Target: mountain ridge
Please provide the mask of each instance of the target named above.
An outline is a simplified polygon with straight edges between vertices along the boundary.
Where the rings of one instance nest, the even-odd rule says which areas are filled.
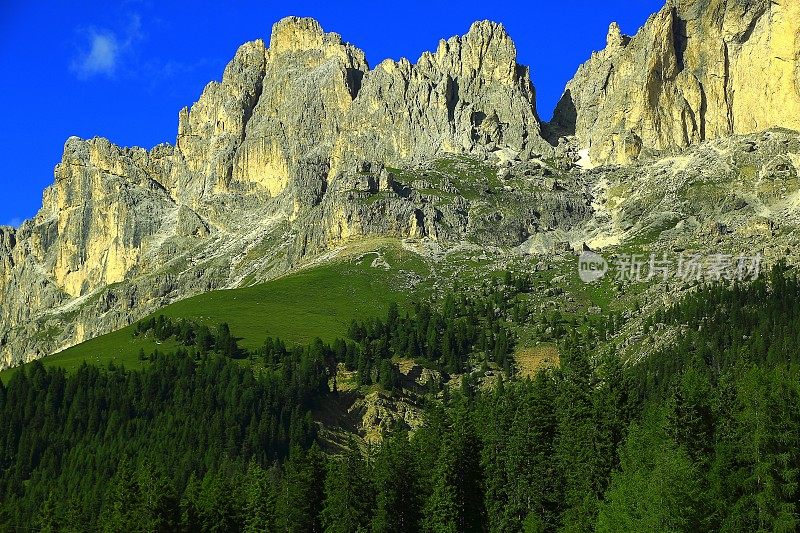
[[[220,81],[208,83],[195,105],[181,110],[175,145],[162,144],[150,149],[117,147],[105,139],[68,139],[52,185],[45,190],[41,212],[18,229],[0,228],[0,350],[3,366],[37,358],[125,324],[159,306],[198,292],[269,279],[324,251],[369,235],[438,242],[445,246],[465,240],[514,248],[542,231],[569,230],[597,215],[591,186],[575,164],[586,150],[594,163],[622,162],[671,154],[707,138],[698,134],[685,143],[661,143],[636,121],[597,126],[604,120],[584,120],[586,106],[579,101],[575,109],[576,132],[569,131],[569,115],[562,105],[551,125],[542,122],[536,113],[535,92],[528,67],[517,64],[515,45],[500,23],[476,21],[465,35],[440,41],[435,52],[424,52],[417,62],[385,60],[370,70],[363,53],[311,19],[290,17],[274,24],[269,48],[259,39],[240,46]],[[677,58],[674,37],[680,14],[691,12],[691,2],[671,2],[630,39],[612,25],[606,51],[596,53],[568,85],[568,93],[583,85],[591,93],[606,64],[631,66],[619,50],[637,48],[645,58]],[[623,89],[588,108],[617,109],[640,101]],[[647,63],[645,81],[678,67],[659,61]],[[725,14],[751,2],[715,0],[716,11]],[[764,17],[778,8],[766,4],[748,38],[761,36]],[[647,45],[652,34],[673,47],[660,55]],[[668,82],[657,94],[674,94]],[[683,57],[700,54],[688,45]],[[617,140],[636,136],[632,145]],[[636,71],[628,76],[640,87]],[[785,18],[774,17],[785,31]]]

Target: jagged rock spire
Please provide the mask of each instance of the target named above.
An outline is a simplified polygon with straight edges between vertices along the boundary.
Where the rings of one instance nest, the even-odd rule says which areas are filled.
[[[670,152],[700,141],[734,134],[760,131],[777,125],[800,130],[800,3],[795,1],[773,2],[766,0],[671,0],[627,43],[616,25],[610,27],[607,47],[578,69],[555,112],[554,123],[561,131],[575,134],[595,162],[628,162],[643,153]]]

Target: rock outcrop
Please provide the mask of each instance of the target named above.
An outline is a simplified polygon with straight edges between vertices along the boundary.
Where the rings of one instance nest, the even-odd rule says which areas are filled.
[[[643,154],[671,152],[701,141],[741,133],[757,132],[776,126],[800,129],[800,3],[794,0],[670,0],[658,14],[654,14],[633,38],[622,35],[616,23],[610,26],[606,47],[581,66],[568,85],[554,115],[553,125],[560,134],[574,134],[582,148],[588,149],[593,163],[627,163]]]
[[[189,200],[221,192],[231,192],[276,197],[289,187],[294,198],[305,196],[314,204],[320,196],[306,194],[309,189],[324,187],[329,179],[366,161],[396,165],[451,153],[489,154],[506,148],[516,157],[529,158],[532,152],[550,150],[541,137],[529,71],[517,64],[515,46],[502,26],[488,21],[475,23],[466,35],[441,41],[436,53],[425,52],[415,66],[405,59],[398,62],[387,60],[370,71],[362,51],[342,41],[339,35],[325,32],[315,20],[290,17],[275,24],[268,50],[260,40],[243,45],[227,68],[221,83],[210,82],[196,104],[180,113],[177,147],[180,163],[169,187],[174,196]]]
[[[85,142],[73,137],[66,142],[62,161],[55,169],[56,183],[45,192],[42,210],[36,219],[40,227],[51,225],[55,242],[43,244],[41,262],[55,284],[70,297],[79,297],[99,287],[123,281],[138,265],[143,243],[152,236],[162,231],[166,214],[176,208],[160,181],[165,174],[164,160],[151,155],[143,149],[120,149],[102,138]],[[54,245],[58,248],[55,254],[48,253]]]
[[[335,157],[337,161],[379,161],[394,165],[411,160],[421,160],[443,153],[468,153],[486,155],[496,150],[509,149],[515,157],[529,158],[534,152],[540,154],[550,149],[540,136],[541,127],[535,109],[535,95],[528,69],[517,64],[515,45],[501,25],[485,21],[474,23],[466,35],[441,41],[435,53],[424,52],[415,65],[404,59],[398,61],[386,60],[365,75],[361,87],[336,148]]]

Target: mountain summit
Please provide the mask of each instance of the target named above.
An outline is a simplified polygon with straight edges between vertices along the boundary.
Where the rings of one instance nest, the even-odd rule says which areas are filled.
[[[641,155],[673,151],[701,141],[737,134],[757,132],[777,125],[800,130],[800,3],[793,0],[670,0],[662,10],[650,17],[642,29],[633,37],[622,36],[616,23],[610,26],[606,47],[581,66],[558,104],[553,121],[560,131],[575,135],[583,148],[589,148],[592,159],[598,163],[627,163]]]

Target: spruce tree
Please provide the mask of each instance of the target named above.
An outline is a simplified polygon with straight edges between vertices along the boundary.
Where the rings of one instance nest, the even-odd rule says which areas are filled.
[[[376,495],[375,511],[372,521],[372,530],[376,533],[400,533],[417,529],[419,525],[420,507],[418,497],[416,465],[406,431],[396,429],[385,439],[376,456],[374,475]]]
[[[370,528],[370,523],[374,510],[374,488],[371,481],[372,474],[368,464],[357,448],[355,441],[351,441],[349,450],[342,457],[329,459],[324,488],[325,496],[324,505],[321,516],[323,528],[326,533],[353,533],[368,532]]]

